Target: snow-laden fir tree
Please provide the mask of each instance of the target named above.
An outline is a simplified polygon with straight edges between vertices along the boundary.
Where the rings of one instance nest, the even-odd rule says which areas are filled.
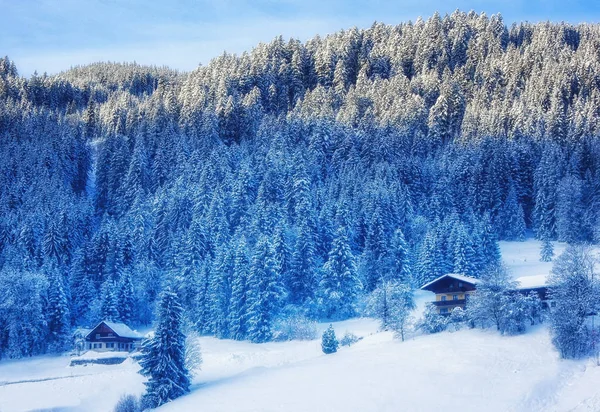
[[[134,290],[130,270],[125,270],[122,274],[118,287],[118,303],[119,321],[129,325],[134,318],[135,306],[135,301]]]
[[[542,240],[542,245],[540,253],[540,260],[543,262],[551,262],[554,255],[554,250],[552,242],[547,238],[546,238]]]
[[[119,321],[118,301],[118,297],[115,282],[109,279],[110,280],[105,281],[101,288],[100,293],[101,294],[100,299],[101,303],[100,308],[100,316],[101,320],[114,321]]]
[[[499,232],[502,239],[512,241],[523,241],[525,238],[526,225],[525,224],[523,207],[518,201],[515,186],[511,184],[509,192],[502,209],[499,214],[498,219],[501,223]]]
[[[362,289],[362,285],[358,277],[353,255],[350,249],[346,228],[340,227],[337,232],[330,251],[328,260],[324,266],[317,296],[320,309],[323,316],[328,319],[346,319],[356,314],[356,306],[357,300]]]
[[[209,305],[209,332],[220,338],[229,338],[230,334],[229,327],[229,314],[232,289],[232,274],[234,263],[234,252],[229,244],[225,244],[218,252],[210,271],[209,278],[209,283],[207,292]]]
[[[71,340],[70,327],[70,314],[67,297],[65,290],[63,277],[57,268],[48,268],[46,271],[49,283],[47,311],[46,309],[49,335],[49,342],[50,350],[57,352],[62,352],[68,349]]]
[[[394,233],[390,245],[390,250],[388,255],[390,262],[388,266],[389,271],[385,279],[392,280],[396,280],[401,283],[412,284],[413,280],[413,271],[410,253],[410,249],[406,240],[403,232],[401,229],[397,229]]]
[[[262,235],[258,240],[254,250],[248,278],[248,292],[247,301],[248,309],[247,313],[248,337],[251,341],[257,343],[266,342],[272,339],[273,332],[272,327],[273,321],[279,308],[282,297],[282,288],[279,275],[276,271],[276,264],[273,257],[273,251],[268,239],[266,236]]]
[[[338,346],[339,348],[339,343],[336,337],[334,329],[331,323],[328,328],[323,332],[321,344],[322,350],[325,354],[329,354],[337,352]]]
[[[232,339],[241,340],[246,339],[247,329],[247,315],[248,307],[247,303],[248,283],[250,260],[248,256],[248,250],[245,236],[243,234],[236,244],[232,279],[231,294],[229,313],[229,326]]]
[[[564,253],[556,259],[550,276],[548,280],[550,298],[554,304],[550,316],[550,320],[552,335],[552,341],[562,358],[578,358],[590,354],[594,345],[593,338],[597,333],[592,327],[591,317],[598,312],[598,293],[600,292],[598,275],[595,271],[595,262],[591,251],[586,246],[568,246]]]
[[[145,408],[155,408],[179,397],[189,392],[190,381],[189,372],[186,366],[186,337],[183,331],[183,309],[179,301],[177,294],[168,288],[162,293],[158,309],[156,329],[153,337],[145,341],[142,346],[142,356],[140,360],[141,369],[140,373],[148,378],[146,384],[146,392],[142,398],[142,403]]]

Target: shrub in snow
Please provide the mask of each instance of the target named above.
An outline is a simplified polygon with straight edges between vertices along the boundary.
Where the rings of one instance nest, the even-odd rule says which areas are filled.
[[[312,340],[317,338],[317,326],[316,322],[310,319],[298,310],[288,308],[282,315],[278,317],[274,323],[273,330],[274,328],[273,340],[279,341],[302,340]]]
[[[369,314],[380,319],[382,330],[393,330],[403,340],[408,327],[410,323],[410,314],[415,307],[412,290],[407,285],[394,281],[384,281],[371,293],[367,309]]]
[[[348,347],[362,339],[362,337],[359,337],[354,334],[350,332],[346,332],[339,342],[341,346],[348,346]]]
[[[137,412],[141,411],[140,405],[137,397],[133,395],[129,394],[130,395],[125,395],[121,396],[114,409],[114,412]]]
[[[545,312],[543,308],[542,302],[537,292],[531,291],[526,298],[526,314],[531,326],[541,323],[545,320],[544,319]]]
[[[201,352],[201,348],[197,332],[188,332],[186,337],[185,344],[185,366],[189,373],[190,378],[193,378],[199,372],[201,365],[203,361]]]
[[[182,331],[183,321],[183,309],[176,294],[169,289],[162,293],[158,311],[158,321],[154,337],[145,341],[142,346],[142,357],[140,361],[141,369],[140,373],[150,379],[145,383],[147,390],[142,399],[143,408],[155,408],[165,403],[180,397],[189,391],[190,378],[186,363],[186,351],[185,347],[186,337]]]
[[[464,325],[467,320],[466,312],[460,307],[455,307],[452,311],[448,320],[448,326],[453,328],[452,329],[456,331],[461,329]]]
[[[495,266],[487,269],[476,291],[470,296],[467,308],[467,316],[472,325],[483,328],[494,326],[503,334],[517,334],[525,332],[527,320],[530,319],[528,298],[515,291],[516,285],[510,280],[510,276],[504,266]]]
[[[593,342],[592,338],[597,331],[592,330],[589,320],[590,315],[597,312],[597,298],[599,291],[598,280],[594,278],[594,259],[587,247],[579,246],[570,246],[556,260],[549,279],[550,289],[550,297],[555,305],[550,313],[552,340],[562,358],[579,358],[590,354],[593,347]]]
[[[330,324],[326,331],[323,333],[321,347],[322,345],[322,350],[325,354],[329,354],[337,352],[339,345],[338,341],[336,337],[335,332],[332,325]]]
[[[514,335],[524,333],[526,329],[526,323],[528,319],[527,314],[527,304],[526,297],[517,292],[514,292],[501,295],[501,314],[500,327],[499,329],[502,334]]]
[[[447,325],[447,321],[446,317],[442,316],[437,312],[437,308],[430,302],[426,307],[423,317],[417,324],[417,328],[421,330],[424,333],[431,334],[440,332],[446,329]]]

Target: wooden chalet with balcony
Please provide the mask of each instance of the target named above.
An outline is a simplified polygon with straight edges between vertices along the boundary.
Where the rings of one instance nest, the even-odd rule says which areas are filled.
[[[143,336],[130,328],[126,324],[107,321],[102,321],[87,334],[85,338],[85,349],[101,352],[114,351],[126,351],[130,352],[138,348]]]
[[[450,314],[454,308],[459,307],[465,309],[469,295],[475,292],[477,285],[482,282],[478,279],[459,274],[447,274],[437,278],[421,287],[421,290],[426,290],[435,293],[435,301],[431,302],[437,307],[439,313],[443,315]],[[547,275],[534,275],[532,276],[526,276],[515,279],[513,292],[517,292],[526,295],[533,293],[538,295],[544,308],[550,308],[554,305],[548,299]]]
[[[439,313],[443,315],[450,314],[454,308],[459,307],[464,310],[470,293],[476,290],[476,286],[481,280],[460,274],[445,274],[430,282],[421,287],[421,290],[426,290],[435,293],[435,301],[433,303],[437,308]]]

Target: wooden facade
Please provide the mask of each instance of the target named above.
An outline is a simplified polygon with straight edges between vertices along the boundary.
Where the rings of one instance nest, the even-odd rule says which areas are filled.
[[[85,349],[101,352],[112,351],[132,351],[137,349],[143,337],[139,334],[131,329],[125,324],[106,321],[102,321],[88,333],[85,339]]]
[[[437,308],[439,313],[443,315],[447,315],[451,313],[454,308],[459,307],[464,310],[468,301],[469,295],[473,293],[480,282],[478,279],[458,274],[446,274],[432,281],[421,287],[421,290],[426,290],[435,293],[436,297],[433,303]],[[527,295],[533,292],[537,294],[542,302],[543,308],[550,308],[553,303],[548,301],[548,296],[545,275],[537,275],[533,276],[526,276],[516,279],[516,288],[514,291],[522,294]]]
[[[446,274],[432,281],[421,287],[421,289],[433,292],[436,296],[433,303],[437,308],[439,313],[443,315],[447,315],[451,313],[454,308],[459,307],[465,310],[469,295],[476,289],[476,285],[481,281],[477,279],[458,274]]]

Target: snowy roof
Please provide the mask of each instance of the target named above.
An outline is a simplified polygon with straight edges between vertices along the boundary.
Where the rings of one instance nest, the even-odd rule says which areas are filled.
[[[480,280],[475,278],[460,274],[450,273],[443,275],[422,286],[420,289],[424,289],[428,287],[442,279],[448,277],[461,281],[472,284],[476,284],[480,283]]]
[[[136,339],[141,339],[144,337],[137,332],[132,330],[130,327],[123,323],[112,322],[108,321],[101,321],[97,326],[92,329],[92,331],[96,329],[99,325],[103,323],[107,325],[111,329],[119,336],[122,337]]]
[[[546,287],[547,285],[547,280],[548,274],[542,274],[540,275],[536,275],[520,277],[514,280],[517,284],[517,289],[532,289]]]

